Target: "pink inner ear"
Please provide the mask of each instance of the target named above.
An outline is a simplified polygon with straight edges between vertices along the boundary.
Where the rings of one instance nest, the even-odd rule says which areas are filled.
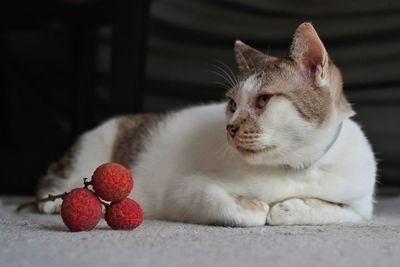
[[[314,73],[318,65],[323,66],[325,61],[326,53],[325,49],[315,30],[314,29],[311,24],[305,23],[300,26],[297,30],[294,39],[294,45],[292,49],[292,53],[297,61],[302,64],[305,69],[309,72]]]
[[[318,44],[318,46],[314,44],[310,44],[310,46],[304,53],[302,57],[302,64],[313,73],[315,72],[317,66],[319,65],[323,66],[324,56],[324,51]]]

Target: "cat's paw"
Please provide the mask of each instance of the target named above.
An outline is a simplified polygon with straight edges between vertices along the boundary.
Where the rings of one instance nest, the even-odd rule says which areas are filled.
[[[38,208],[39,212],[48,214],[59,213],[60,213],[62,201],[62,199],[58,198],[60,199],[56,199],[53,201],[49,201],[43,202],[38,204]]]
[[[253,211],[258,212],[263,212],[268,213],[269,209],[269,205],[266,203],[258,200],[252,199],[247,198],[243,196],[237,196],[235,199],[236,203],[244,209]]]
[[[267,223],[270,225],[291,225],[298,224],[307,219],[309,215],[310,206],[308,204],[305,200],[296,198],[292,198],[294,199],[289,199],[278,203],[273,206],[272,207],[267,217]]]
[[[245,226],[243,227],[252,226],[262,226],[266,224],[266,221],[269,210],[270,209],[268,204],[264,202],[258,200],[252,199],[247,198],[243,196],[237,196],[235,199],[236,204],[241,208],[237,212],[237,226]]]

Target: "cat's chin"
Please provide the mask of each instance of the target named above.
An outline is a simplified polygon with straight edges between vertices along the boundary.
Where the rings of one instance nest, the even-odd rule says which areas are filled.
[[[249,148],[238,146],[236,146],[236,148],[242,155],[247,156],[254,156],[263,153],[269,152],[277,148],[273,145],[270,146],[265,146],[261,148]]]
[[[261,148],[246,148],[238,146],[235,146],[235,148],[246,162],[251,165],[270,165],[270,160],[268,159],[275,158],[276,158],[274,151],[276,150],[276,146],[265,146]]]
[[[248,163],[246,164],[253,165],[270,165],[266,159],[269,157],[265,155],[266,153],[248,154],[242,154],[241,152],[241,155],[244,161]]]

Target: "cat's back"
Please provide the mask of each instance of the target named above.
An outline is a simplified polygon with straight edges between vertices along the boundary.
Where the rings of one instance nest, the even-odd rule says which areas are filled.
[[[173,156],[182,157],[182,153],[187,156],[183,159],[190,159],[190,153],[199,154],[197,150],[208,146],[225,133],[224,112],[224,104],[217,103],[213,104],[195,106],[177,111],[162,114],[152,113],[125,115],[112,118],[106,121],[97,127],[85,133],[78,139],[71,152],[66,154],[65,158],[55,163],[64,168],[75,167],[64,165],[87,166],[89,161],[93,161],[93,165],[109,161],[116,162],[131,168],[138,166],[166,162]],[[69,164],[77,161],[83,164]],[[183,158],[176,161],[182,163]]]

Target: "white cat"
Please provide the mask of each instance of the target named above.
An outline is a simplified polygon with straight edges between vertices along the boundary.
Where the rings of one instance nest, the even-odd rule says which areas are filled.
[[[94,169],[102,163],[111,161],[118,162],[130,168],[135,178],[135,187],[131,197],[141,203],[146,219],[160,219],[203,224],[242,226],[347,223],[354,223],[370,218],[372,214],[376,171],[375,159],[368,141],[358,125],[350,119],[354,112],[342,92],[342,80],[340,72],[330,59],[312,24],[304,23],[297,28],[288,58],[277,58],[266,55],[236,40],[234,49],[240,72],[238,83],[226,93],[228,103],[218,103],[193,107],[162,116],[149,114],[120,117],[109,120],[97,128],[84,134],[64,157],[50,167],[48,173],[41,181],[38,192],[39,198],[51,193],[60,193],[82,185],[82,177],[90,177]],[[46,213],[59,212],[61,201],[43,203],[39,208]]]

